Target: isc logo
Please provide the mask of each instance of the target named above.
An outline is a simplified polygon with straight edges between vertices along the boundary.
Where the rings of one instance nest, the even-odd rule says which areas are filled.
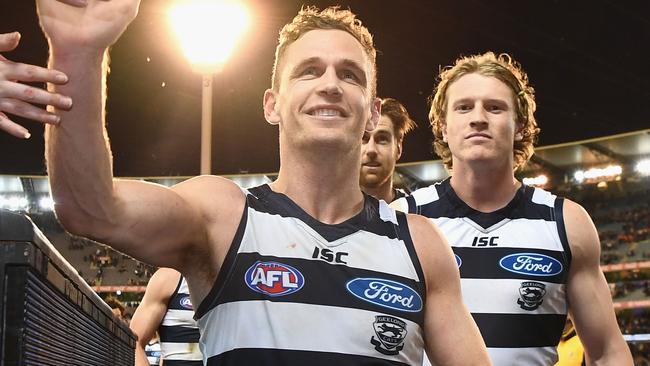
[[[282,296],[297,292],[304,286],[304,276],[296,269],[288,265],[277,262],[265,262],[257,261],[245,272],[245,281],[248,287],[257,292],[272,296]]]
[[[497,236],[493,236],[495,237],[475,237],[472,243],[472,246],[475,247],[496,246],[498,246],[498,242],[497,244],[496,241],[499,237]]]
[[[345,252],[334,252],[331,250],[326,248],[320,249],[316,246],[312,254],[312,258],[321,259],[331,263],[348,264],[343,258],[349,255]]]

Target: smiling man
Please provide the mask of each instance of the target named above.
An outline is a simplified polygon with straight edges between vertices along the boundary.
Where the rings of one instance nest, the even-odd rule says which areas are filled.
[[[515,170],[525,164],[533,153],[533,145],[539,132],[534,114],[536,108],[533,90],[524,71],[508,55],[486,54],[459,59],[454,66],[441,73],[429,115],[435,138],[435,150],[451,173],[451,178],[438,184],[417,190],[411,196],[395,201],[393,206],[429,217],[442,231],[453,248],[460,269],[463,297],[485,340],[492,362],[496,365],[553,365],[557,360],[556,348],[569,312],[584,343],[588,360],[600,365],[633,365],[629,350],[618,329],[607,284],[599,266],[600,245],[594,224],[581,206],[540,189],[525,186],[514,177]]]
[[[48,169],[58,217],[68,231],[103,242],[140,260],[159,266],[177,269],[187,281],[201,334],[200,345],[205,365],[412,365],[422,363],[424,347],[433,363],[448,365],[489,365],[484,344],[461,299],[458,273],[450,248],[429,221],[419,216],[396,213],[386,203],[364,195],[358,186],[362,135],[378,123],[380,102],[376,96],[376,53],[371,35],[351,11],[329,8],[322,11],[306,7],[280,31],[271,87],[263,96],[264,116],[269,123],[279,126],[281,167],[276,182],[245,190],[225,178],[213,176],[196,177],[170,188],[148,183],[113,179],[112,160],[104,122],[106,53],[137,13],[138,0],[93,0],[73,2],[78,8],[53,0],[38,0],[40,20],[51,47],[50,66],[69,76],[66,85],[49,85],[52,92],[71,97],[75,106],[68,111],[55,110],[61,119],[59,125],[46,127]]]
[[[363,136],[362,145],[362,157],[360,177],[360,185],[364,192],[389,203],[398,198],[405,196],[405,192],[393,187],[393,176],[396,164],[402,153],[404,136],[416,126],[415,122],[411,119],[405,107],[398,101],[392,98],[383,98],[381,105],[381,116],[377,127],[372,131],[366,131]]]

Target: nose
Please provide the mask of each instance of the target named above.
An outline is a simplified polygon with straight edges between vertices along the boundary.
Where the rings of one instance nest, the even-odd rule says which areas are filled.
[[[342,89],[340,84],[341,80],[339,79],[337,74],[335,70],[331,67],[326,70],[326,72],[321,76],[322,82],[319,87],[318,92],[323,95],[328,96],[340,96],[342,93]]]
[[[482,104],[479,103],[472,111],[470,115],[470,127],[481,130],[487,128],[488,122],[487,114]]]

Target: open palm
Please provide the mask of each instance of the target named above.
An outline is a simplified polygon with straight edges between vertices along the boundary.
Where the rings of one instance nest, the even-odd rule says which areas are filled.
[[[63,1],[53,0],[37,0],[37,7],[41,26],[50,41],[51,46],[58,51],[69,53],[83,52],[95,50],[101,51],[110,46],[115,42],[137,14],[140,0],[88,0],[87,6],[81,7],[70,6]]]

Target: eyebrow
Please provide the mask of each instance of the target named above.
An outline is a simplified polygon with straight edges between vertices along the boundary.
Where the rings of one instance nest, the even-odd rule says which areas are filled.
[[[483,100],[487,103],[492,103],[503,104],[508,105],[508,102],[506,100],[494,98],[488,98]],[[468,98],[463,98],[453,101],[452,100],[452,105],[456,105],[460,103],[474,102],[475,98],[471,98],[467,97]]]

